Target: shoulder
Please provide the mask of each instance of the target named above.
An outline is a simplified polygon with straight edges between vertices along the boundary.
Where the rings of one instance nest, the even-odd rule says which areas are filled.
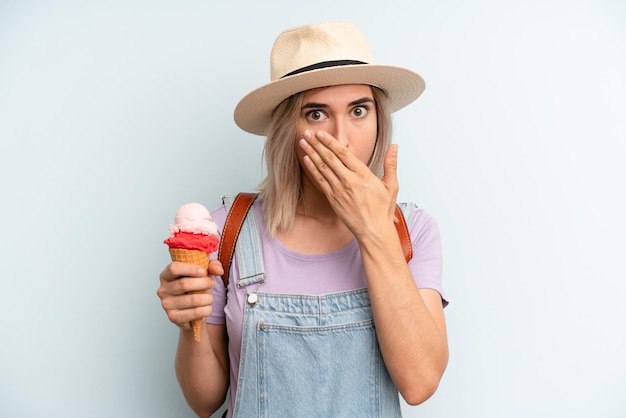
[[[218,227],[218,230],[221,231],[225,222],[227,214],[226,207],[222,204],[211,211],[211,217]]]
[[[225,205],[221,204],[215,208],[211,212],[211,216],[221,234],[228,215],[228,211]],[[262,222],[263,220],[262,202],[260,198],[257,198],[254,202],[251,210],[255,211],[257,222]],[[226,198],[233,198],[236,196],[229,196]]]
[[[401,202],[403,203],[398,203],[404,214],[413,243],[418,243],[435,238],[439,240],[439,228],[435,217],[426,210],[418,206],[412,202]]]

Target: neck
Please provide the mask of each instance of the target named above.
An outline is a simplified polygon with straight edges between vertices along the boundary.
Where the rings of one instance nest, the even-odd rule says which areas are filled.
[[[307,180],[303,181],[301,198],[298,203],[293,226],[288,231],[279,231],[277,237],[285,246],[297,252],[308,254],[323,254],[335,251],[349,244],[354,237],[337,215],[324,194]]]
[[[325,223],[334,223],[340,220],[339,219],[324,193],[312,184],[308,178],[303,180],[302,195],[296,209],[296,216],[299,216],[307,218],[314,218]]]

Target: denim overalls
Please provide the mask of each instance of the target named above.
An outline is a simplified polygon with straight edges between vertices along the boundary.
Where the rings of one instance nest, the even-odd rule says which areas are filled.
[[[316,296],[310,295],[273,294],[260,292],[258,287],[265,279],[262,250],[254,211],[251,210],[241,231],[236,249],[240,278],[236,286],[247,289],[247,302],[245,307],[238,386],[233,417],[268,417],[272,418],[307,417],[379,417],[386,418],[401,417],[398,392],[387,371],[377,341],[367,288]],[[408,223],[413,214],[414,205],[401,205]],[[228,210],[230,203],[224,200]]]

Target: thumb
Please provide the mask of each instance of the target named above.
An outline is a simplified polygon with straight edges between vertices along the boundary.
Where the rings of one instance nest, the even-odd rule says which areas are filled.
[[[398,188],[397,171],[397,164],[398,144],[392,144],[387,150],[384,160],[383,173],[381,180],[386,185],[387,189],[393,191],[394,194],[397,193]]]

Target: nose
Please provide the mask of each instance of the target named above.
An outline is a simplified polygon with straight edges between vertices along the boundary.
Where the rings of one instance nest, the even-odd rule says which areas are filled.
[[[345,121],[341,118],[336,118],[333,127],[333,131],[330,133],[342,144],[348,147],[349,143],[346,125]]]

